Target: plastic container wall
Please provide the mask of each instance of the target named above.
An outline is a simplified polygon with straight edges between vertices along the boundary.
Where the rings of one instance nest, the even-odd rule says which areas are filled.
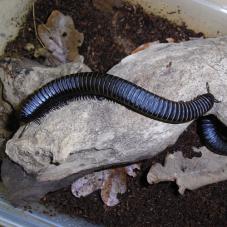
[[[139,4],[147,11],[166,18],[179,24],[185,22],[188,27],[198,32],[203,32],[208,37],[215,37],[218,35],[227,35],[227,28],[226,24],[227,18],[227,0],[128,0],[130,3]],[[72,220],[67,217],[58,214],[53,218],[43,215],[42,212],[38,212],[32,209],[33,212],[26,212],[20,209],[15,208],[7,202],[7,198],[2,198],[2,193],[0,189],[0,226],[96,226],[79,219],[74,219]],[[6,43],[14,38],[17,34],[20,28],[18,25],[22,24],[24,16],[31,7],[33,0],[0,0],[0,30],[1,28],[0,37],[0,55],[3,54]]]
[[[227,0],[127,0],[134,4],[140,4],[147,12],[151,12],[157,15],[167,18],[172,21],[178,24],[185,22],[187,26],[197,32],[202,32],[208,37],[216,37],[220,35],[227,35],[227,28],[226,24],[227,18]]]

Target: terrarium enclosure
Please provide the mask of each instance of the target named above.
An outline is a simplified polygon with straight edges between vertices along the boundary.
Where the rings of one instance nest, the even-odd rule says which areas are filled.
[[[226,225],[226,202],[227,158],[224,152],[215,151],[204,142],[199,126],[202,121],[195,121],[203,115],[212,114],[213,123],[204,125],[221,141],[216,148],[225,147],[225,134],[227,99],[226,81],[227,71],[227,30],[226,26],[227,12],[227,0],[198,0],[194,1],[162,0],[125,1],[121,0],[52,0],[48,1],[40,0],[1,0],[0,5],[0,56],[0,117],[1,184],[0,221],[4,226],[30,226],[33,221],[35,226],[90,226],[94,225],[115,226],[134,226],[193,225]]]

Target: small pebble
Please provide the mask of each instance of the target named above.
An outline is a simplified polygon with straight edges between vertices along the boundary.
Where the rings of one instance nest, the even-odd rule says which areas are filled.
[[[175,41],[175,39],[170,37],[165,39],[167,40],[166,41],[169,43],[174,43]]]
[[[31,43],[27,43],[24,48],[26,50],[29,52],[33,51],[35,48],[35,46]]]

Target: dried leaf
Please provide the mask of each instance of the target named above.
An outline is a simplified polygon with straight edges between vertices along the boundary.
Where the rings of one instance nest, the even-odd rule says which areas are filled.
[[[110,173],[109,170],[105,170],[103,171],[95,172],[91,174],[85,176],[77,180],[72,184],[71,189],[72,192],[75,197],[82,197],[86,196],[95,191],[102,188],[102,186],[104,182],[108,177]]]
[[[204,147],[198,149],[194,148],[194,152],[201,152],[203,156],[199,157],[193,157],[192,159],[184,158],[182,152],[178,151],[173,154],[168,154],[166,157],[164,166],[158,163],[154,164],[151,168],[147,176],[147,180],[150,184],[157,183],[163,181],[175,181],[179,187],[179,193],[183,194],[186,189],[193,190],[206,185],[222,181],[227,180],[227,157],[215,154],[211,152]]]
[[[102,189],[101,192],[101,197],[104,203],[108,206],[114,206],[118,204],[119,202],[117,195],[118,193],[122,194],[126,192],[127,185],[126,184],[126,180],[127,180],[126,176],[126,172],[124,168],[119,168],[111,170],[110,170],[111,172],[109,176],[103,183]]]
[[[77,180],[72,184],[71,189],[72,192],[75,197],[79,197],[88,195],[93,192],[99,189],[101,189],[101,197],[104,203],[108,206],[113,206],[119,203],[117,196],[119,193],[122,194],[126,192],[127,186],[126,182],[127,178],[127,174],[128,175],[135,177],[136,175],[137,174],[133,171],[141,168],[139,166],[138,164],[134,164],[129,166],[120,168],[104,170],[87,175]]]
[[[71,62],[75,61],[79,58],[78,47],[82,45],[84,37],[82,33],[79,32],[75,29],[73,19],[69,16],[64,16],[60,11],[54,10],[49,17],[46,24],[42,24],[38,26],[38,34],[45,46],[52,54],[53,59],[51,59],[55,61],[55,64]]]

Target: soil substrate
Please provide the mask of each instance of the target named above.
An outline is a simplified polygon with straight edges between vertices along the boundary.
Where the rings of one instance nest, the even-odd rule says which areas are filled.
[[[194,191],[186,191],[185,196],[179,195],[175,183],[161,183],[154,185],[148,185],[146,181],[146,175],[151,165],[156,162],[163,162],[166,154],[170,152],[174,152],[178,150],[183,151],[186,157],[192,157],[195,155],[192,150],[193,146],[199,147],[201,145],[196,132],[196,126],[194,122],[181,136],[175,145],[168,148],[155,158],[143,162],[142,169],[136,178],[128,178],[128,189],[126,193],[120,196],[120,204],[114,207],[106,207],[101,200],[98,192],[93,193],[85,198],[75,198],[71,193],[69,188],[65,188],[56,192],[50,193],[40,201],[47,206],[51,205],[61,212],[68,214],[74,217],[83,217],[94,223],[99,223],[109,226],[203,226],[227,226],[227,182],[223,182],[204,187]],[[91,0],[79,0],[75,1],[69,0],[37,0],[35,6],[35,16],[37,24],[45,23],[52,10],[57,9],[63,13],[72,16],[76,27],[79,31],[84,33],[85,40],[79,51],[85,58],[85,62],[93,71],[106,71],[116,64],[123,58],[128,55],[131,49],[135,48],[144,43],[154,41],[167,42],[166,38],[172,38],[177,42],[188,40],[192,37],[201,37],[202,33],[196,33],[186,28],[186,25],[178,26],[173,24],[166,20],[156,16],[147,14],[139,7],[133,7],[129,5],[124,5],[113,9],[113,11],[100,11],[94,7]],[[11,56],[20,55],[34,60],[33,54],[23,49],[27,43],[32,43],[37,47],[40,45],[36,38],[34,28],[34,20],[31,12],[27,17],[27,21],[25,25],[21,30],[18,38],[7,46],[7,55]],[[41,62],[43,59],[35,59]]]

